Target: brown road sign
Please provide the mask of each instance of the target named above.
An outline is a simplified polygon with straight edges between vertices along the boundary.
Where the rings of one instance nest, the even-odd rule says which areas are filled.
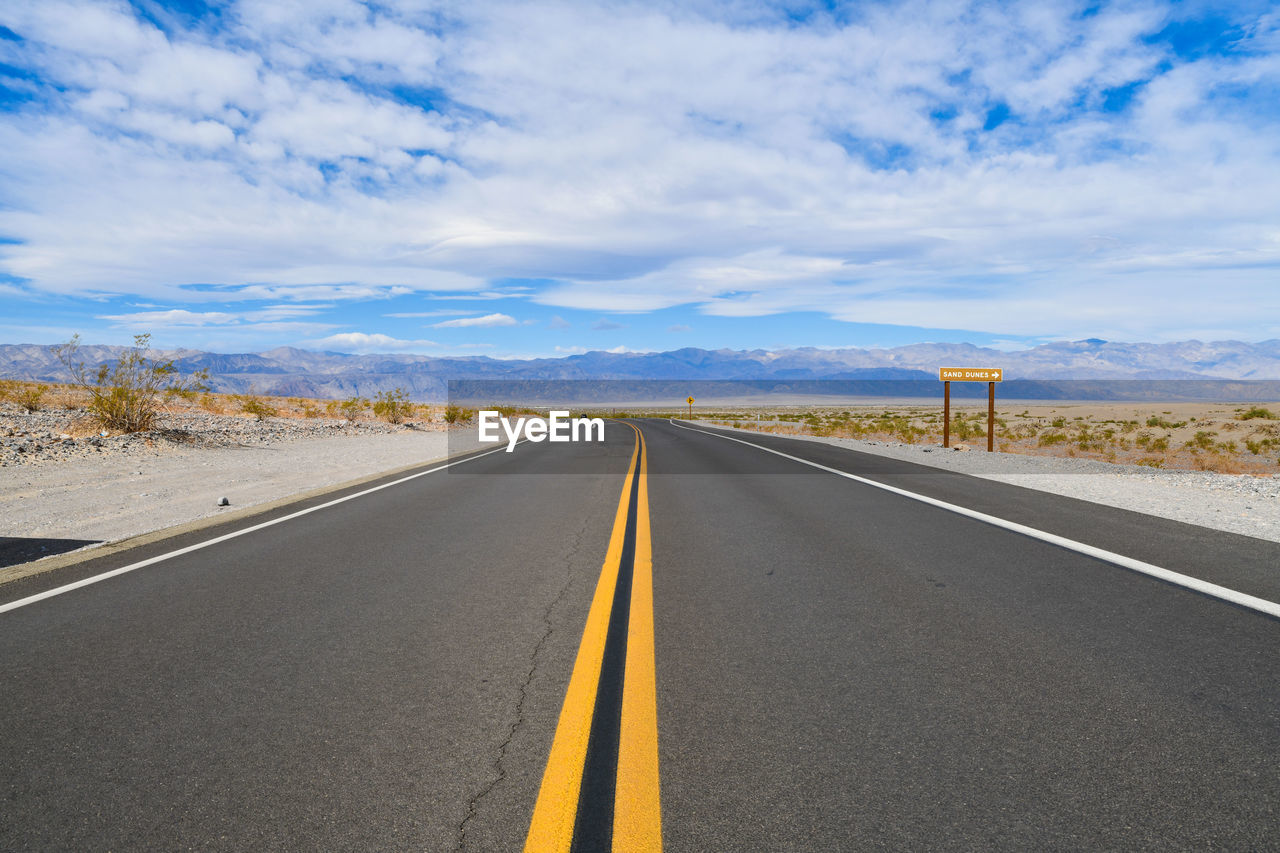
[[[939,371],[939,380],[944,381],[967,381],[998,382],[1002,381],[1003,368],[946,367],[941,367]]]

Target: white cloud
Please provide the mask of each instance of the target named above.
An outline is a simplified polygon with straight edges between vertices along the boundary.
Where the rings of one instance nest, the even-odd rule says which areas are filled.
[[[195,312],[183,309],[156,310],[117,314],[96,315],[98,319],[108,320],[111,329],[127,330],[131,333],[155,333],[157,341],[163,340],[174,346],[221,346],[240,350],[253,348],[262,340],[269,339],[306,337],[319,335],[334,329],[334,324],[305,319],[331,305],[278,305],[245,312]]]
[[[486,291],[462,293],[423,293],[424,298],[440,301],[485,301],[518,298],[523,298],[530,295],[526,292],[532,288],[512,288],[506,291]]]
[[[1155,36],[1181,9],[1161,3],[1103,4],[1087,16],[1069,4],[861,3],[844,20],[797,26],[768,4],[388,3],[241,1],[221,9],[217,22],[184,31],[176,18],[165,33],[120,4],[82,0],[14,0],[0,18],[26,41],[0,43],[0,61],[35,70],[46,105],[0,112],[1,234],[0,269],[41,294],[132,294],[164,302],[368,300],[415,292],[437,299],[528,297],[547,305],[621,314],[692,304],[707,314],[741,316],[807,309],[850,320],[1048,335],[1086,335],[1103,324],[1137,338],[1185,335],[1208,326],[1256,338],[1280,268],[1280,160],[1274,92],[1280,84],[1278,18],[1231,10],[1247,44],[1235,53],[1181,58]],[[1124,112],[1101,110],[1109,92],[1130,85],[1134,94]],[[1010,119],[988,133],[982,126],[1000,104]],[[507,278],[539,279],[534,290],[512,290]],[[1203,322],[1195,306],[1214,295]]]
[[[433,328],[485,328],[517,325],[518,321],[508,315],[500,313],[493,313],[487,315],[472,317],[466,317],[444,321],[432,324]]]
[[[431,311],[417,312],[399,312],[384,314],[385,317],[406,319],[409,318],[429,318],[445,316],[459,316],[473,313],[467,310],[449,309],[440,309]]]
[[[417,351],[437,348],[441,344],[428,340],[405,340],[378,333],[371,334],[357,332],[336,333],[320,339],[304,341],[302,345],[311,349],[359,353]]]
[[[220,312],[196,312],[180,309],[140,312],[112,315],[100,315],[100,319],[112,320],[113,325],[131,328],[167,328],[183,326],[196,326],[223,325],[241,322],[242,318],[239,314]]]

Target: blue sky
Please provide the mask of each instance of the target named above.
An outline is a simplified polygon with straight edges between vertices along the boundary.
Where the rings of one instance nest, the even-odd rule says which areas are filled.
[[[536,357],[599,349],[836,347],[960,340],[1014,350],[1052,339],[1172,340],[1280,338],[1280,15],[1271,3],[1052,3],[452,2],[7,0],[0,16],[0,343],[125,342],[143,331],[161,345],[248,352],[286,345],[345,351]]]

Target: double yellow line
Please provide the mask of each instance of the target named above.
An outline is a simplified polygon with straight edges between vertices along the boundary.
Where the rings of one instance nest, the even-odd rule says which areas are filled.
[[[652,562],[647,482],[647,457],[643,435],[635,426],[636,442],[620,500],[608,548],[565,697],[524,848],[526,852],[571,851],[582,786],[610,620],[622,566],[633,490],[636,496],[632,573],[612,826],[612,849],[630,851],[661,851],[661,843],[652,582]]]

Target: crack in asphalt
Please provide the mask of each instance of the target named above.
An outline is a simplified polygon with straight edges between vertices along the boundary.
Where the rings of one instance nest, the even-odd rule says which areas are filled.
[[[573,545],[565,557],[565,577],[563,585],[543,612],[544,631],[531,652],[529,669],[519,689],[519,694],[514,710],[514,719],[510,726],[506,737],[499,746],[498,753],[493,765],[495,776],[468,801],[466,814],[456,829],[457,843],[454,851],[464,851],[468,826],[477,816],[480,802],[492,792],[508,776],[505,764],[506,753],[517,732],[524,722],[524,709],[529,687],[537,671],[540,654],[545,644],[554,632],[552,617],[553,612],[566,595],[573,581],[573,565],[581,546],[588,525],[585,519],[575,536]]]

